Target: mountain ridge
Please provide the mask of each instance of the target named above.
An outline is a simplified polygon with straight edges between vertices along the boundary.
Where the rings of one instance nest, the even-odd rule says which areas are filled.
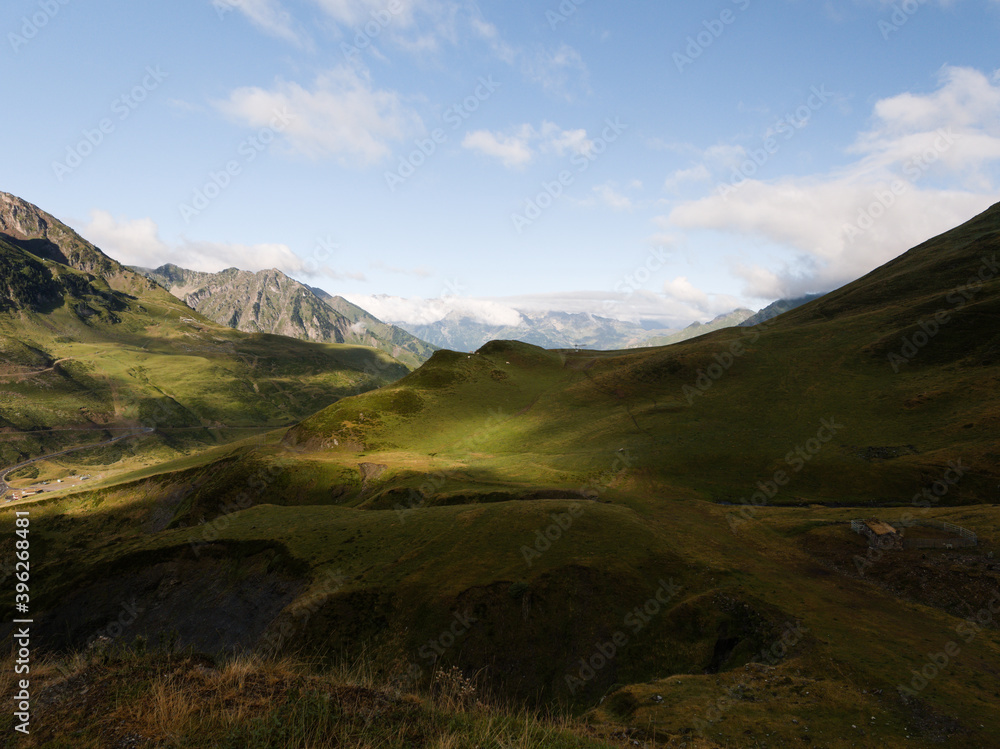
[[[1000,725],[993,695],[1000,694],[1000,640],[993,620],[961,644],[961,655],[920,683],[914,677],[980,610],[987,615],[1000,587],[997,428],[1000,423],[1000,263],[1000,212],[994,210],[927,242],[861,279],[755,327],[721,329],[669,346],[621,351],[546,350],[522,342],[494,340],[472,353],[437,351],[422,367],[379,389],[343,398],[263,440],[134,469],[114,483],[32,505],[32,527],[50,529],[31,601],[44,616],[32,642],[44,652],[83,649],[96,627],[119,616],[120,600],[136,601],[137,616],[127,635],[149,643],[172,631],[182,647],[214,653],[256,648],[305,660],[338,654],[395,683],[440,687],[439,673],[478,675],[485,689],[519,704],[579,706],[597,724],[650,731],[627,735],[680,745],[857,746],[992,746]],[[936,546],[883,550],[852,530],[853,520],[876,517]],[[977,534],[977,547],[953,548],[935,533],[956,525]],[[46,479],[62,477],[66,469],[39,467]],[[897,370],[893,357],[914,347]],[[330,702],[317,702],[325,720]]]
[[[97,437],[104,427],[156,424],[158,445],[153,451],[169,452],[189,443],[224,441],[228,436],[212,429],[220,427],[251,429],[289,423],[343,397],[390,382],[404,375],[410,369],[383,352],[356,346],[309,343],[265,334],[246,334],[214,323],[146,277],[129,270],[42,209],[5,192],[0,195],[0,375],[0,431],[20,435],[0,444],[0,463],[14,464],[24,457],[72,444],[73,439]]]
[[[794,298],[783,298],[778,300],[763,308],[738,324],[742,327],[751,327],[768,321],[784,313],[820,298],[826,294],[822,293],[816,293]]]
[[[274,268],[255,272],[232,268],[214,273],[194,271],[171,264],[166,264],[154,269],[139,267],[132,268],[149,278],[213,321],[244,332],[264,332],[315,342],[363,345],[379,349],[413,367],[418,366],[433,353],[434,347],[401,329],[383,322],[342,299],[303,284]],[[353,317],[343,314],[337,307],[350,311]]]

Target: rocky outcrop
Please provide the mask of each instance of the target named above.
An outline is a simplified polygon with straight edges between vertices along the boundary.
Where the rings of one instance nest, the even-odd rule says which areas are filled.
[[[434,352],[434,347],[396,327],[384,323],[342,299],[304,285],[275,269],[253,272],[232,268],[216,273],[197,272],[168,264],[155,269],[134,268],[161,285],[194,309],[218,323],[246,332],[276,334],[314,342],[355,344],[380,349],[414,369]]]
[[[60,221],[31,203],[8,193],[0,192],[0,239],[38,258],[55,262],[104,280],[113,290],[133,294],[154,289],[155,285],[145,278],[115,261]]]

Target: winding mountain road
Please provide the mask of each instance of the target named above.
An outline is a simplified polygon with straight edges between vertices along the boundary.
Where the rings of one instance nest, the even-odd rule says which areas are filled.
[[[0,374],[0,379],[15,378],[22,379],[53,371],[54,371],[56,366],[66,361],[74,360],[76,357],[69,357],[56,360],[48,367],[43,369],[33,370],[17,373],[4,373]]]
[[[124,439],[142,434],[147,434],[156,430],[151,427],[145,427],[140,430],[131,432],[100,443],[85,445],[37,457],[5,469],[0,469],[0,498],[4,497],[7,493],[13,489],[6,481],[7,476],[13,472],[34,463],[78,451],[109,445]]]

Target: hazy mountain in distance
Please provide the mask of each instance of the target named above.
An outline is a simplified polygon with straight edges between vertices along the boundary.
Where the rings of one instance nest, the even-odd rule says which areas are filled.
[[[792,310],[825,295],[821,293],[817,294],[812,294],[792,299],[784,299],[778,300],[759,311],[738,324],[743,327],[750,327],[762,323],[788,311]]]
[[[708,323],[696,322],[682,329],[649,329],[649,325],[603,317],[587,313],[571,313],[555,311],[532,311],[513,308],[520,320],[515,324],[492,323],[479,316],[458,310],[452,310],[443,318],[431,323],[414,323],[396,320],[395,324],[416,336],[444,349],[468,352],[476,350],[491,340],[514,340],[550,349],[583,348],[597,350],[616,350],[670,345],[729,327],[757,324],[822,296],[818,294],[791,300],[780,300],[755,313],[751,309],[740,308],[719,315]]]
[[[334,296],[323,290],[315,287],[309,287],[312,292],[328,306],[351,322],[351,328],[355,335],[367,334],[371,339],[393,346],[393,350],[400,350],[401,354],[396,357],[409,363],[409,354],[419,364],[427,360],[438,347],[419,338],[408,332],[400,326],[384,322],[360,307],[340,296]]]
[[[652,335],[640,343],[636,347],[651,347],[668,345],[690,339],[718,330],[739,325],[754,315],[753,311],[745,308],[739,308],[731,312],[719,315],[708,323],[695,322],[680,331],[664,335]]]
[[[522,322],[516,325],[492,324],[454,310],[441,320],[428,324],[397,323],[415,335],[442,348],[466,352],[475,351],[491,340],[515,340],[549,349],[561,349],[580,348],[602,350],[628,349],[649,335],[639,324],[606,318],[586,313],[570,313],[554,311],[540,312],[518,310]]]
[[[431,356],[434,348],[403,330],[383,323],[359,308],[319,290],[306,286],[275,269],[253,272],[232,268],[216,273],[198,272],[167,264],[155,269],[135,268],[212,321],[245,332],[264,332],[314,342],[351,344],[369,346],[383,351],[414,368]],[[345,315],[338,307],[350,313]]]

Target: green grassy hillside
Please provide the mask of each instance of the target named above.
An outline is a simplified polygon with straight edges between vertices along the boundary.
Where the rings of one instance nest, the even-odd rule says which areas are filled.
[[[438,351],[424,366],[382,389],[340,400],[287,430],[133,472],[88,490],[31,502],[36,606],[48,613],[37,633],[39,648],[60,652],[80,648],[118,621],[117,641],[171,639],[196,650],[223,652],[248,648],[307,658],[320,669],[360,657],[382,682],[430,689],[437,669],[456,667],[497,696],[519,704],[566,705],[599,726],[652,745],[881,747],[888,746],[990,746],[1000,732],[1000,600],[997,413],[1000,206],[846,287],[754,329],[721,331],[670,347],[622,352],[547,351],[520,343],[494,342],[471,354]],[[873,515],[888,521],[944,520],[975,531],[979,544],[972,548],[869,550],[847,521]],[[5,535],[0,554],[9,555],[14,537]],[[124,601],[137,612],[121,619]]]
[[[383,353],[365,347],[313,344],[271,335],[246,335],[209,321],[150,281],[121,266],[36,207],[5,195],[0,203],[0,437],[0,466],[61,447],[106,439],[105,428],[140,425],[155,426],[161,448],[227,438],[220,428],[265,427],[293,422],[337,400],[387,383],[407,374],[407,367]]]
[[[924,244],[853,284],[757,328],[724,330],[670,347],[629,352],[544,352],[521,343],[492,343],[471,356],[443,352],[393,387],[339,403],[290,430],[289,442],[344,452],[363,448],[367,453],[399,451],[476,461],[501,481],[554,481],[568,488],[579,484],[600,453],[624,448],[634,455],[633,474],[714,501],[740,502],[781,470],[790,476],[785,489],[769,500],[775,504],[908,502],[917,490],[936,481],[951,461],[963,461],[966,476],[942,503],[997,501],[1000,482],[995,434],[1000,412],[1000,329],[991,323],[1000,318],[1000,271],[994,258],[1000,246],[1000,208],[995,208],[955,231]]]

